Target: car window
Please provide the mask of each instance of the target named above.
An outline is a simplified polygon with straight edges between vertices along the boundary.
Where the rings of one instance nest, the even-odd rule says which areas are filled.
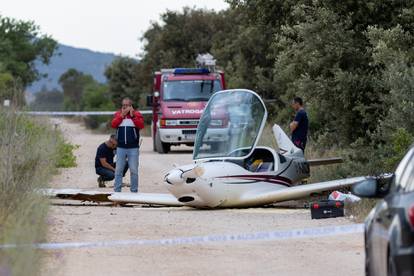
[[[395,183],[398,189],[402,189],[405,190],[409,188],[408,186],[410,186],[411,188],[410,178],[412,178],[413,171],[414,167],[413,162],[414,162],[413,157],[414,148],[413,148],[409,150],[409,151],[404,157],[398,166],[395,172]]]

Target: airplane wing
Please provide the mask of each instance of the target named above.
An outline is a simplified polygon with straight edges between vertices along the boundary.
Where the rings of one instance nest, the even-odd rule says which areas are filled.
[[[79,189],[43,189],[39,191],[40,193],[51,198],[86,201],[101,202],[129,203],[142,204],[166,205],[167,206],[184,206],[184,204],[178,201],[177,198],[172,195],[168,194],[157,193],[119,193],[99,191],[91,191]]]
[[[246,206],[261,205],[269,204],[277,202],[292,200],[302,198],[310,195],[316,193],[337,189],[345,188],[361,182],[368,179],[367,177],[352,177],[354,178],[349,178],[329,181],[309,184],[305,184],[283,189],[277,190],[276,191],[258,192],[251,191],[251,192],[245,194],[241,199],[242,204],[240,207]]]
[[[37,192],[51,198],[67,199],[72,200],[88,201],[101,202],[111,202],[108,198],[113,192],[95,191],[91,190],[73,189],[42,189]]]
[[[177,198],[172,195],[168,194],[154,193],[113,193],[109,198],[111,201],[119,203],[124,203],[147,204],[164,205],[168,206],[184,206],[184,204],[178,201]]]

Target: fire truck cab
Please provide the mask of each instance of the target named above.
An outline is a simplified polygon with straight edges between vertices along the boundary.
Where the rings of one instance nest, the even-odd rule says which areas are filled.
[[[152,95],[147,97],[147,105],[152,106],[152,119],[151,130],[153,142],[153,150],[161,153],[169,153],[171,146],[185,144],[190,146],[194,145],[197,127],[201,115],[211,95],[218,91],[225,89],[225,81],[223,72],[214,70],[214,66],[210,66],[195,68],[182,68],[164,69],[154,73],[154,83]],[[211,146],[217,141],[225,138],[218,132],[217,137],[211,137]],[[220,127],[221,120],[216,120],[215,124]]]

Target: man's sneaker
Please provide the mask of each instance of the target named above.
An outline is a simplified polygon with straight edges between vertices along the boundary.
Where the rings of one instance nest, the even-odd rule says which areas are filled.
[[[105,188],[106,186],[104,181],[100,175],[97,180],[98,182],[98,186],[101,188]]]

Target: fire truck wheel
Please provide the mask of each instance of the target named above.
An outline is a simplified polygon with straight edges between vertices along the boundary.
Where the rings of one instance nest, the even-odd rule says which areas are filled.
[[[156,134],[155,145],[156,151],[161,154],[166,153],[168,153],[170,150],[170,144],[166,143],[163,143],[160,138],[159,132],[158,130]]]

